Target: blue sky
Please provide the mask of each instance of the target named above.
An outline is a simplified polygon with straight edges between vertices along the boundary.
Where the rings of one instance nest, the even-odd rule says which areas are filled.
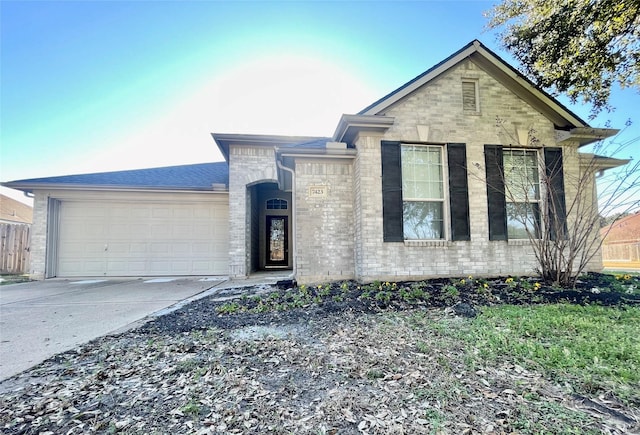
[[[475,38],[517,67],[512,57],[498,46],[495,33],[486,31],[484,13],[494,3],[483,1],[339,2],[97,1],[0,1],[1,32],[0,181],[35,177],[138,168],[222,160],[209,133],[213,132],[318,135],[331,136],[341,114],[356,112],[434,65]],[[619,158],[640,157],[640,95],[634,90],[616,91],[611,103],[618,108],[591,121],[592,126],[604,126],[608,119],[613,128],[622,128],[629,117],[634,123],[624,133],[623,140],[634,141]],[[560,100],[585,120],[589,115],[589,107]]]

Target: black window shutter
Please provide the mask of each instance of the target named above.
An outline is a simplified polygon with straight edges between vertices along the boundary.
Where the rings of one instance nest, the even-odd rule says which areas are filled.
[[[403,215],[402,192],[401,158],[400,149],[400,142],[381,141],[382,176],[383,242],[400,242],[404,240],[403,233]]]
[[[452,143],[447,145],[448,168],[449,178],[449,193],[451,220],[451,237],[453,241],[470,241],[469,205],[468,196],[467,166],[466,163],[466,147],[464,143]]]
[[[489,234],[489,240],[507,240],[506,207],[503,160],[502,146],[496,145],[485,145],[485,158],[488,206]]]
[[[551,240],[555,240],[559,237],[564,238],[567,232],[566,213],[565,195],[564,188],[563,163],[562,148],[556,147],[544,148],[545,170],[546,176],[548,183],[547,204],[546,204],[548,215],[548,229]]]

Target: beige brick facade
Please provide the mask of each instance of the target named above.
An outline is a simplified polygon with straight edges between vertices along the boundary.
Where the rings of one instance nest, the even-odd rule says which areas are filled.
[[[571,205],[578,192],[586,192],[581,205],[597,214],[594,179],[581,180],[579,145],[613,134],[611,130],[592,133],[584,122],[522,78],[476,40],[449,58],[356,115],[343,115],[333,138],[213,134],[228,163],[228,274],[232,277],[247,277],[256,270],[274,268],[290,269],[299,283],[354,279],[365,282],[376,280],[413,280],[432,277],[469,276],[529,275],[535,273],[537,262],[529,240],[489,240],[488,201],[485,162],[485,144],[537,150],[541,161],[544,147],[562,147],[564,183],[569,227],[583,210],[577,210]],[[453,241],[449,230],[451,222],[448,195],[444,200],[445,237],[441,240],[387,242],[383,240],[382,141],[442,145],[444,151],[449,143],[465,143],[469,205],[469,240]],[[31,274],[34,278],[44,278],[49,256],[46,249],[55,249],[55,241],[47,241],[48,219],[50,191],[38,190],[35,198]],[[286,218],[286,261],[276,264],[267,260],[272,235],[265,223],[275,216]],[[269,213],[264,204],[267,197],[287,198],[287,208]],[[470,82],[476,91],[473,103],[463,104],[463,82],[469,96]],[[589,263],[589,270],[601,270],[601,258],[598,250]],[[448,192],[446,172],[443,192]],[[53,198],[66,196],[58,191]]]
[[[251,193],[248,187],[261,182],[277,182],[277,174],[274,148],[242,146],[242,147],[231,147],[229,158],[229,241],[229,275],[233,277],[246,277],[251,271],[251,212],[252,208]]]
[[[363,228],[356,229],[357,279],[365,281],[380,279],[393,280],[440,276],[531,274],[536,266],[535,259],[528,241],[489,241],[486,187],[484,171],[484,144],[531,146],[531,140],[526,143],[518,143],[520,137],[527,137],[527,132],[533,131],[538,141],[533,146],[555,146],[553,124],[472,62],[466,61],[399,102],[384,114],[395,118],[394,125],[382,136],[360,136],[357,141],[358,157],[356,161],[356,174],[360,174],[355,186],[357,207],[356,220]],[[466,143],[467,149],[471,241],[439,241],[385,243],[382,239],[382,201],[380,140],[427,143]],[[463,113],[461,83],[465,79],[472,79],[478,82],[480,113]],[[568,153],[565,165],[572,167],[572,156]]]
[[[471,60],[465,60],[393,104],[379,115],[393,118],[393,124],[383,132],[362,131],[354,138],[355,156],[340,159],[325,155],[313,156],[301,155],[295,158],[294,213],[295,276],[300,284],[347,279],[356,279],[365,282],[376,280],[412,280],[432,277],[469,276],[528,275],[535,273],[537,263],[529,240],[489,241],[484,145],[494,145],[541,150],[546,146],[558,147],[554,123]],[[431,144],[466,143],[469,195],[470,241],[437,240],[394,242],[383,242],[382,188],[381,179],[381,144],[382,140]],[[230,275],[245,276],[249,273],[250,201],[248,187],[253,183],[275,180],[278,172],[274,157],[276,147],[255,147],[230,148]],[[579,167],[578,142],[564,142],[563,150],[566,193],[568,198],[576,194]],[[478,111],[463,111],[462,81],[472,81],[477,84]],[[596,255],[589,266],[594,270],[600,270],[600,260]],[[311,188],[319,188],[324,194],[314,195]]]
[[[296,247],[298,256],[297,273],[298,280],[302,282],[313,282],[355,279],[354,242],[354,225],[353,170],[352,159],[335,160],[327,159],[320,160],[298,159],[296,163],[296,224],[297,228]],[[324,195],[315,195],[310,191],[315,186],[325,189]]]
[[[31,237],[31,254],[29,275],[33,279],[41,280],[45,278],[46,262],[47,236],[48,214],[48,197],[45,193],[39,192],[35,195],[34,202],[34,214]]]

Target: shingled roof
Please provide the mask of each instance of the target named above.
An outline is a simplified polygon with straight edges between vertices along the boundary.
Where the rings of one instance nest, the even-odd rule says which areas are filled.
[[[61,176],[19,180],[3,183],[3,186],[27,192],[40,188],[93,188],[136,189],[141,188],[155,190],[212,190],[214,185],[221,185],[228,186],[229,175],[227,162],[207,163],[143,169]]]
[[[26,204],[4,195],[0,194],[0,222],[19,223],[32,223],[33,219],[33,208]]]
[[[626,216],[615,222],[609,226],[601,229],[601,235],[605,236],[603,244],[628,243],[636,243],[640,242],[640,211],[639,211],[632,215]]]

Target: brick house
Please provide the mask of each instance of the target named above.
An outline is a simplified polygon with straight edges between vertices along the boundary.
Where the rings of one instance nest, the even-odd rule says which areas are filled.
[[[571,182],[584,159],[579,147],[616,134],[616,130],[593,128],[532,83],[478,41],[473,41],[440,63],[354,115],[342,115],[332,137],[300,137],[213,133],[213,137],[226,162],[165,168],[13,181],[3,185],[35,194],[35,216],[31,274],[37,278],[58,276],[195,275],[227,275],[243,278],[258,270],[288,269],[299,282],[357,279],[361,281],[417,279],[438,276],[532,274],[536,262],[522,222],[538,221],[550,196],[563,205],[552,211],[570,225],[572,216],[564,216],[564,203],[577,192]],[[536,184],[526,205],[504,194],[517,177]],[[546,192],[540,184],[539,173],[559,167]],[[589,265],[592,270],[602,269],[600,256]],[[609,159],[607,168],[616,164]]]
[[[640,211],[631,215],[623,217],[610,225],[601,229],[601,235],[603,239],[602,250],[603,263],[605,267],[623,270],[640,269]]]

